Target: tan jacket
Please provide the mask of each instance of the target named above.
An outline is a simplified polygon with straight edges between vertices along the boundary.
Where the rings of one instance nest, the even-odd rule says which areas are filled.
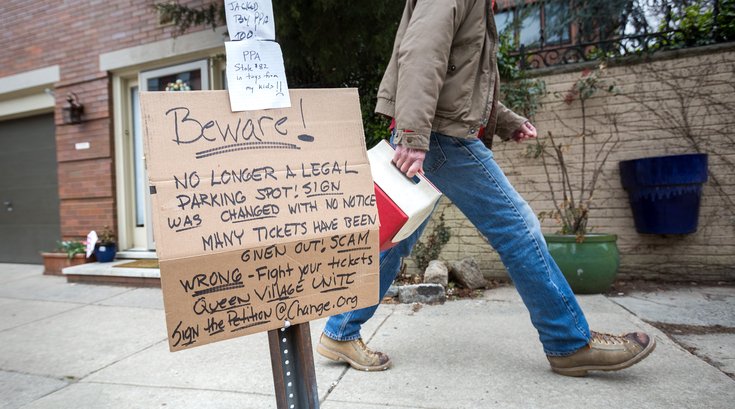
[[[527,120],[514,113],[498,102],[497,33],[491,10],[491,0],[408,0],[397,32],[392,56],[379,88],[376,112],[395,118],[397,132],[395,141],[403,146],[424,150],[429,150],[429,134],[433,131],[455,137],[476,138],[481,127],[486,126],[485,141],[488,145],[494,132],[503,139],[508,139]]]

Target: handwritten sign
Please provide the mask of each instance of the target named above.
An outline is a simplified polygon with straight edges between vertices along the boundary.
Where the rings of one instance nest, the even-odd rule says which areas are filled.
[[[289,107],[291,103],[288,90],[281,48],[276,42],[268,41],[239,41],[225,43],[227,58],[227,77],[231,107],[231,111],[240,111]]]
[[[250,1],[237,1],[225,0],[225,12],[228,30],[230,37],[233,41],[261,39],[259,40],[275,40],[275,28],[272,3],[270,0]]]
[[[141,105],[145,127],[148,170],[170,348],[178,350],[251,333],[275,329],[377,304],[378,300],[378,223],[373,184],[365,148],[357,91],[343,90],[292,90],[292,108],[230,113],[226,90],[179,93],[141,93]]]

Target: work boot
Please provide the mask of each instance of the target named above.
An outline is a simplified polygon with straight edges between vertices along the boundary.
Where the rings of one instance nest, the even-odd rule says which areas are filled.
[[[354,369],[366,371],[378,371],[388,369],[391,364],[391,360],[387,355],[380,352],[369,349],[362,340],[361,338],[349,341],[337,341],[330,338],[322,333],[317,348],[317,352],[321,355],[329,359],[336,361],[345,361]]]
[[[579,377],[586,376],[589,370],[615,371],[629,367],[639,362],[651,353],[655,348],[655,339],[642,332],[629,333],[619,336],[593,332],[589,344],[571,355],[562,357],[552,356],[547,356],[553,371],[562,375]]]

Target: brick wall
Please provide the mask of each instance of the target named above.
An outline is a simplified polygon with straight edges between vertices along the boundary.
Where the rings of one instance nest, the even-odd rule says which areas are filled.
[[[588,123],[599,135],[588,142],[588,156],[595,153],[602,138],[609,135],[610,121],[606,113],[616,114],[621,144],[610,155],[596,188],[589,224],[593,231],[617,234],[621,256],[620,277],[677,281],[735,281],[735,139],[726,132],[735,125],[735,47],[729,45],[660,55],[652,62],[628,61],[604,69],[603,80],[618,85],[618,95],[600,92],[587,102]],[[643,157],[696,152],[692,143],[676,132],[683,117],[689,121],[698,150],[709,155],[710,181],[704,186],[698,232],[680,236],[643,235],[636,232],[627,194],[621,186],[618,161]],[[565,155],[571,167],[573,180],[578,177],[581,160],[579,139],[571,135],[579,131],[581,114],[578,101],[568,106],[560,99],[581,76],[582,66],[571,70],[542,73],[549,92],[534,122],[543,138],[550,130],[556,139],[568,147]],[[517,144],[510,142],[495,144],[495,157],[513,184],[537,213],[554,210],[545,173],[539,160],[527,157],[526,149],[534,143]],[[444,200],[439,209],[452,233],[452,238],[440,254],[443,260],[454,260],[473,255],[487,276],[505,278],[506,272],[496,253],[452,204]],[[543,232],[554,233],[559,227],[553,220],[543,220]],[[670,115],[662,120],[649,112],[642,103]],[[409,272],[417,272],[409,260]],[[719,188],[713,181],[713,176],[719,181]]]
[[[99,54],[165,39],[172,37],[173,26],[159,26],[157,13],[150,7],[156,2],[152,0],[86,1],[47,1],[3,0],[0,10],[1,27],[0,34],[0,77],[11,75],[51,65],[60,65],[61,80],[55,84],[56,108],[55,115],[61,219],[61,233],[64,238],[83,237],[92,229],[101,229],[104,225],[116,228],[116,213],[113,153],[114,139],[112,128],[110,79],[108,73],[99,71]],[[66,105],[66,97],[69,92],[76,93],[85,110],[82,125],[63,125],[60,108]],[[89,142],[91,149],[75,150],[75,143]],[[201,1],[179,1],[183,4],[206,4]]]

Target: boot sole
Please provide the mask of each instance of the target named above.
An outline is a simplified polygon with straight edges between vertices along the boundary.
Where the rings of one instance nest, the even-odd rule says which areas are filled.
[[[317,346],[317,352],[321,355],[326,358],[337,362],[342,361],[346,362],[353,368],[357,370],[366,371],[382,371],[388,369],[391,365],[392,361],[389,359],[385,364],[374,366],[370,366],[362,365],[351,359],[347,356],[341,353],[332,350],[319,343]]]
[[[588,375],[588,371],[594,370],[601,371],[615,371],[627,368],[639,362],[648,356],[656,348],[656,342],[654,337],[651,337],[649,343],[645,349],[627,361],[613,365],[589,365],[570,368],[559,368],[551,367],[552,371],[561,375],[575,377],[583,377]]]

